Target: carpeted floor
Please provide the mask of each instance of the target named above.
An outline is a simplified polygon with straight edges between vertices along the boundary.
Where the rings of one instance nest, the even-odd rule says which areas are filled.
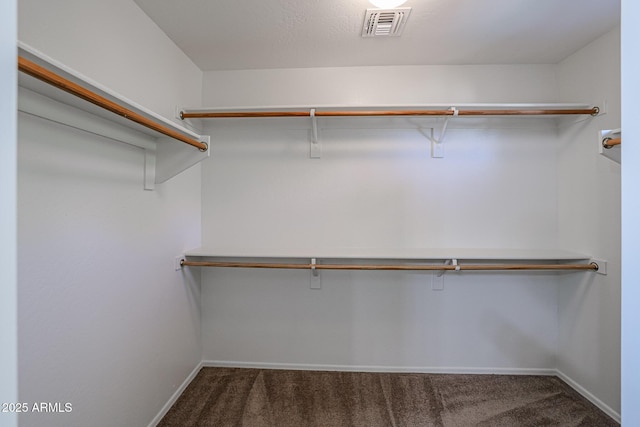
[[[163,419],[158,426],[273,427],[357,427],[496,426],[514,427],[519,426],[619,426],[615,422],[558,378],[547,376],[478,375],[330,372],[218,368],[203,368]]]

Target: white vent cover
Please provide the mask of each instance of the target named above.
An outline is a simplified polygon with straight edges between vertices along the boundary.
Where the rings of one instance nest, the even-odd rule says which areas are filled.
[[[362,37],[393,36],[397,36],[401,35],[411,12],[410,6],[405,8],[385,9],[367,9],[362,32]]]

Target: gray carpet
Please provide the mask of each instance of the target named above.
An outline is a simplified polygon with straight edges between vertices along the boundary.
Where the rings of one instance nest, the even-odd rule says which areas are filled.
[[[547,376],[480,375],[329,372],[223,368],[203,368],[159,424],[163,427],[175,426],[256,427],[361,427],[492,426],[619,426],[615,422],[558,378]]]

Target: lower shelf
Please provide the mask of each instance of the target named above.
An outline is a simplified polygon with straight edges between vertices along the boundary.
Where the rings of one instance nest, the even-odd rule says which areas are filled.
[[[200,248],[186,253],[179,261],[179,266],[198,267],[288,269],[303,269],[315,272],[319,270],[394,270],[417,271],[507,271],[545,270],[566,271],[588,271],[601,272],[601,261],[595,261],[582,254],[558,250],[468,249],[406,249],[350,248],[334,249],[329,251],[315,250],[262,250],[258,249],[230,250]]]

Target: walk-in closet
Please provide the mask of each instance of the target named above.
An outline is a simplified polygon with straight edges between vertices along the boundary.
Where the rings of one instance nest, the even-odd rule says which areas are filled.
[[[635,160],[635,124],[626,122],[625,75],[625,49],[640,11],[627,1],[408,0],[402,6],[378,7],[366,0],[205,2],[134,0],[18,0],[14,71],[16,92],[15,261],[14,337],[13,394],[0,420],[10,426],[97,426],[242,425],[246,426],[521,425],[633,425],[633,356],[634,276],[625,269],[634,251],[634,231],[624,226],[633,216],[633,175],[622,168]]]

